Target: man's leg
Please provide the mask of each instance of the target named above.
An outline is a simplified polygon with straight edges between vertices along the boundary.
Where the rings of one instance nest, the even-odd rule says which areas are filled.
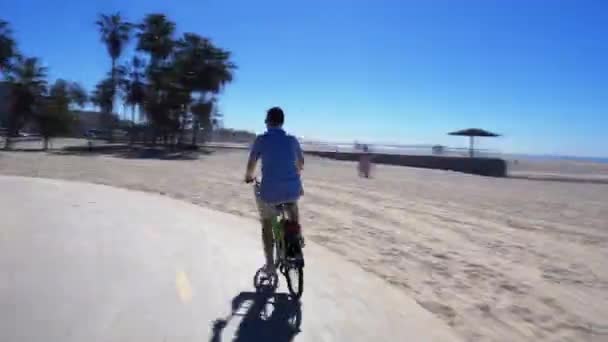
[[[265,218],[261,218],[262,230],[262,238],[264,253],[265,254],[266,266],[270,268],[274,267],[274,260],[273,256],[274,242],[272,227],[272,220]]]
[[[256,196],[256,201],[258,208],[262,230],[262,236],[263,248],[265,257],[266,265],[266,270],[274,272],[274,260],[273,256],[274,242],[272,227],[272,219],[273,215],[272,208],[267,204],[257,197]]]

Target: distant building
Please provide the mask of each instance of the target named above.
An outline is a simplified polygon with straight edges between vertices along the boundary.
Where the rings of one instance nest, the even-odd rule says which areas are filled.
[[[244,143],[252,143],[256,137],[255,133],[243,130],[238,130],[223,128],[220,128],[212,130],[210,140],[214,142],[221,142]]]
[[[76,126],[74,127],[73,134],[77,136],[84,136],[89,130],[98,129],[102,129],[102,113],[95,111],[74,111],[74,115],[76,116],[77,120]]]

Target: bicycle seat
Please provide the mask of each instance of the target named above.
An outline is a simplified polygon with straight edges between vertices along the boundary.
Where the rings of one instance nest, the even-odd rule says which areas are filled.
[[[294,203],[295,202],[282,202],[284,203],[280,203],[274,204],[274,207],[279,210],[281,210],[285,208],[285,207]]]

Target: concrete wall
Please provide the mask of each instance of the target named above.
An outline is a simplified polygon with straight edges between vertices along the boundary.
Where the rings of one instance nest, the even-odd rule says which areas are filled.
[[[478,158],[450,157],[423,155],[405,155],[372,153],[374,163],[381,164],[405,166],[435,169],[448,170],[480,175],[498,177],[506,177],[507,173],[506,161],[496,158]],[[336,152],[317,152],[309,151],[308,154],[339,160],[357,161],[360,155],[356,153]]]

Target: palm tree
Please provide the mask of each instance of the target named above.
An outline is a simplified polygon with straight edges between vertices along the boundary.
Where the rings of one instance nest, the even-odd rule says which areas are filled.
[[[143,108],[147,118],[154,129],[154,142],[156,138],[160,133],[164,138],[165,142],[178,131],[187,110],[187,104],[191,103],[190,93],[186,91],[177,83],[172,81],[170,75],[161,75],[157,77],[163,82],[153,87],[148,86],[146,92],[143,104]]]
[[[175,23],[169,20],[162,14],[148,14],[138,27],[138,36],[137,50],[148,53],[150,62],[146,69],[147,87],[146,85],[143,107],[145,115],[154,129],[154,142],[159,134],[166,136],[168,131],[175,127],[174,116],[177,102],[183,99],[175,81],[175,71],[171,64],[170,57],[172,56],[175,44],[173,36],[175,32]],[[168,94],[176,95],[178,96],[169,96]]]
[[[68,85],[68,94],[71,103],[81,108],[85,106],[89,101],[86,89],[83,86],[76,82],[73,82]]]
[[[102,113],[111,113],[112,101],[115,93],[113,89],[112,80],[111,78],[105,78],[96,84],[95,88],[92,92],[90,96],[90,100],[92,104],[99,108]]]
[[[124,74],[121,80],[121,87],[124,103],[126,107],[130,107],[131,111],[131,116],[130,143],[134,143],[136,132],[136,121],[135,116],[136,108],[139,108],[141,118],[142,109],[146,94],[145,73],[145,62],[139,56],[134,56],[131,61],[123,66]]]
[[[150,61],[146,71],[147,85],[144,92],[143,108],[147,118],[157,131],[174,133],[179,129],[183,134],[189,112],[193,116],[193,143],[196,143],[198,128],[201,124],[208,132],[211,128],[212,116],[215,100],[214,96],[222,90],[223,86],[233,80],[233,72],[236,67],[230,60],[231,53],[215,46],[210,40],[193,33],[186,33],[178,41],[174,41],[175,25],[162,14],[150,14],[145,17],[142,24],[138,25],[138,36],[137,50],[149,53]],[[191,103],[196,98],[195,105]]]
[[[101,14],[96,22],[101,35],[101,40],[106,46],[109,55],[111,59],[111,72],[112,88],[116,91],[117,84],[116,73],[116,67],[118,58],[122,55],[124,48],[129,41],[132,28],[132,24],[125,21],[121,18],[120,13],[115,13],[110,15]],[[113,97],[112,99],[112,104],[108,113],[111,113],[113,106]]]
[[[16,44],[12,36],[12,32],[9,25],[6,21],[0,20],[0,71],[3,71],[5,73],[9,66],[11,59],[15,56],[16,52]]]
[[[209,40],[193,33],[185,33],[181,39],[177,42],[177,49],[175,53],[176,66],[181,76],[181,82],[189,91],[198,93],[198,97],[195,108],[190,108],[193,115],[193,125],[192,145],[196,144],[199,127],[202,125],[207,134],[212,129],[211,118],[215,100],[213,96],[221,91],[224,85],[232,81],[233,77],[233,72],[236,68],[235,64],[230,60],[231,53],[217,47]],[[211,94],[211,100],[208,99]]]
[[[209,40],[194,33],[185,33],[177,43],[176,58],[183,69],[181,73],[185,76],[184,82],[195,91],[217,93],[222,90],[223,86],[233,80],[233,73],[237,66],[230,59],[231,53],[216,46]]]
[[[135,123],[135,113],[136,107],[140,107],[143,103],[145,95],[145,74],[144,70],[145,66],[145,62],[141,58],[134,56],[129,64],[124,66],[125,71],[125,76],[121,82],[121,86],[124,96],[125,104],[131,107],[131,119],[133,126]]]
[[[37,58],[32,58],[18,57],[11,69],[7,77],[10,86],[12,102],[11,109],[8,120],[8,130],[5,145],[6,149],[10,148],[11,141],[10,137],[17,135],[18,132],[38,109],[46,92],[46,86],[47,68],[43,67]]]
[[[111,131],[115,126],[118,120],[118,118],[112,113],[113,105],[113,100],[115,96],[115,91],[111,77],[107,77],[98,82],[91,94],[90,98],[90,102],[97,107],[98,107],[101,113],[101,126],[110,133],[108,138],[111,138]]]
[[[43,149],[47,151],[51,138],[70,133],[76,120],[74,113],[70,111],[70,106],[74,103],[81,101],[81,94],[77,94],[74,98],[74,85],[59,78],[49,89],[49,95],[45,98],[44,105],[40,110],[35,113],[34,117],[41,135],[44,141]]]
[[[213,97],[211,100],[199,99],[191,105],[190,110],[192,114],[193,118],[192,129],[193,131],[191,144],[194,146],[197,144],[197,133],[201,125],[205,132],[208,132],[213,123],[213,115],[212,115],[215,110],[215,100]]]
[[[139,30],[137,37],[138,37],[137,50],[149,53],[152,68],[157,67],[159,63],[164,61],[172,54],[174,46],[173,36],[175,32],[175,23],[167,19],[164,14],[149,14],[144,19],[142,23],[138,26]]]

